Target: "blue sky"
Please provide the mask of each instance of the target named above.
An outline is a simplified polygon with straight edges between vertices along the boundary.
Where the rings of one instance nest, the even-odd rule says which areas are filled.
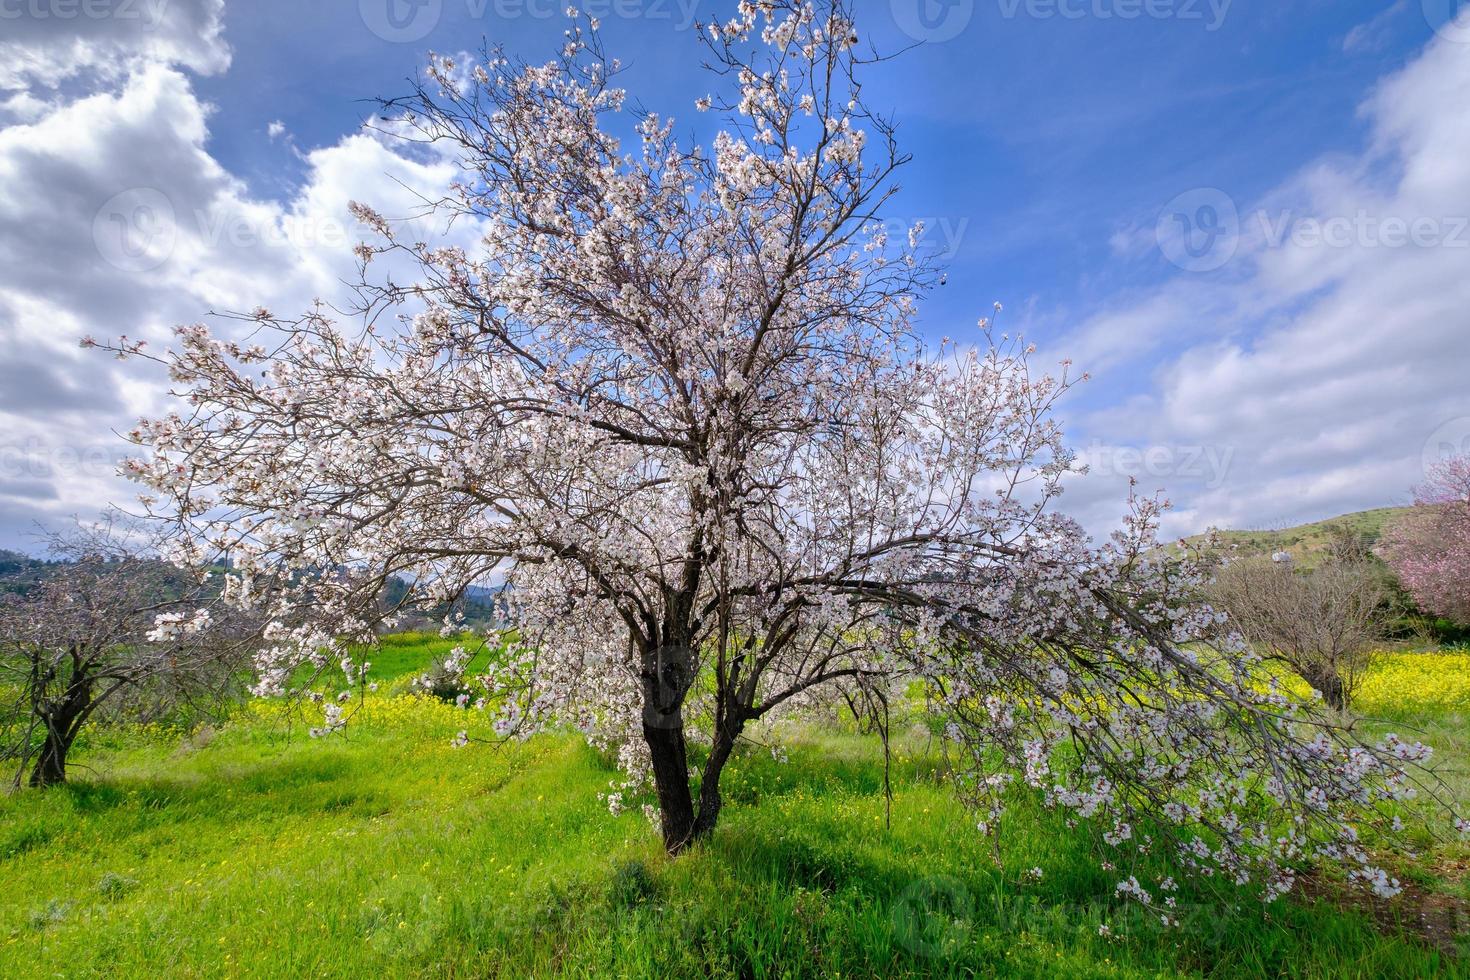
[[[1005,303],[1004,324],[1096,376],[1064,406],[1070,433],[1095,472],[1074,489],[1069,507],[1100,533],[1119,512],[1127,476],[1168,492],[1177,505],[1169,530],[1276,525],[1405,500],[1426,455],[1470,440],[1470,402],[1462,376],[1470,349],[1470,233],[1457,226],[1470,207],[1470,40],[1470,9],[1455,21],[1456,0],[861,0],[858,27],[881,51],[904,52],[868,75],[870,102],[895,114],[911,162],[891,214],[905,223],[924,218],[951,277],[922,307],[926,332],[967,340],[993,300]],[[253,0],[95,0],[98,17],[60,17],[69,0],[0,0],[0,253],[13,272],[0,285],[0,423],[0,547],[23,545],[29,529],[128,495],[109,473],[120,448],[108,433],[160,404],[161,380],[79,355],[79,334],[155,336],[215,309],[291,305],[333,288],[346,246],[269,234],[294,219],[345,223],[345,200],[397,194],[395,180],[436,181],[445,175],[359,133],[374,96],[402,94],[427,51],[472,51],[486,41],[533,60],[549,54],[566,24],[561,4],[542,0]],[[598,0],[607,46],[629,65],[622,83],[645,104],[709,136],[691,102],[710,88],[690,23],[728,10],[712,0]],[[136,268],[101,245],[107,208],[142,191],[180,223],[160,264]],[[1385,219],[1422,226],[1406,244],[1378,227]],[[1326,245],[1312,236],[1337,221],[1346,238]],[[235,221],[253,234],[220,237]]]
[[[951,319],[965,324],[994,297],[1042,303],[1060,315],[1173,272],[1160,261],[1116,262],[1107,242],[1120,225],[1151,219],[1174,193],[1209,186],[1251,199],[1323,152],[1357,150],[1365,134],[1356,107],[1376,80],[1418,52],[1434,36],[1426,16],[1379,2],[1224,0],[1179,0],[1169,18],[1067,17],[1023,0],[909,0],[912,7],[928,4],[965,27],[953,38],[912,48],[870,74],[871,97],[899,118],[906,147],[914,156],[896,210],[941,221],[962,237],[952,263],[955,287],[932,299],[926,315],[939,331]],[[374,34],[357,7],[397,4],[414,11],[412,0],[303,4],[289,0],[257,0],[246,10],[225,9],[225,32],[233,54],[230,71],[199,79],[197,91],[218,108],[210,128],[212,153],[260,195],[287,195],[307,176],[287,145],[265,138],[270,123],[280,120],[303,149],[332,143],[354,130],[372,108],[364,99],[400,93],[426,51],[476,50],[484,40],[533,59],[550,51],[565,26],[560,3],[543,0],[443,0],[426,36],[411,42],[388,43]],[[721,11],[711,0],[606,0],[606,8],[638,13],[603,18],[608,45],[629,64],[624,84],[651,107],[696,124],[689,102],[709,87],[687,19]],[[915,43],[895,21],[906,0],[876,0],[859,9],[860,22],[881,50],[895,52]],[[1369,42],[1344,51],[1347,35],[1389,10]],[[1108,0],[1079,0],[1070,10],[1108,9]]]
[[[1344,38],[1391,6],[1381,2],[1224,0],[1221,20],[1206,0],[1178,0],[1179,19],[1027,16],[1025,0],[980,2],[949,1],[965,28],[953,39],[912,48],[870,74],[871,97],[897,115],[912,162],[897,209],[966,225],[953,265],[956,288],[930,302],[930,319],[967,321],[994,296],[1075,307],[1168,274],[1159,262],[1116,263],[1107,243],[1120,224],[1149,219],[1178,191],[1210,186],[1250,199],[1324,152],[1357,150],[1365,134],[1356,108],[1373,83],[1417,53],[1434,35],[1426,18],[1407,8],[1387,18],[1368,43],[1345,52]],[[520,16],[496,15],[523,6],[513,0],[443,0],[436,27],[416,42],[385,43],[365,25],[355,2],[310,5],[286,0],[256,0],[248,10],[225,9],[225,32],[233,53],[230,71],[198,80],[198,93],[218,107],[211,126],[213,154],[261,195],[287,195],[306,175],[286,145],[266,140],[267,126],[279,119],[303,148],[331,144],[352,131],[373,108],[364,99],[400,93],[426,51],[477,50],[482,40],[534,59],[550,51],[566,24],[558,2],[526,0]],[[604,17],[608,46],[629,64],[623,84],[651,107],[696,124],[689,102],[709,86],[685,12],[706,17],[722,8],[708,0],[627,0],[638,17]],[[859,10],[860,23],[884,51],[916,43],[895,24],[894,4],[879,0]]]

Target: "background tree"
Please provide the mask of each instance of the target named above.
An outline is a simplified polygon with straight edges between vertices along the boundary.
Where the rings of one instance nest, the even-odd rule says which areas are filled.
[[[720,775],[747,726],[849,686],[923,677],[951,718],[947,731],[969,764],[961,786],[993,831],[1012,779],[1103,829],[1109,846],[1126,847],[1137,819],[1164,820],[1188,866],[1284,890],[1302,853],[1339,858],[1386,894],[1394,888],[1358,843],[1359,824],[1388,824],[1385,804],[1410,788],[1404,767],[1428,754],[1400,741],[1364,745],[1259,681],[1259,663],[1230,637],[1222,615],[1192,603],[1199,581],[1153,545],[1158,506],[1139,500],[1120,535],[1099,548],[1051,505],[1072,462],[1050,410],[1072,381],[1035,371],[1025,342],[978,332],[975,345],[927,344],[912,325],[915,299],[938,282],[918,227],[898,232],[882,218],[903,161],[892,123],[866,105],[858,77],[869,63],[845,3],[741,2],[729,22],[702,30],[714,92],[696,105],[721,117],[710,150],[680,144],[671,121],[643,111],[630,118],[592,21],[576,18],[558,59],[524,66],[494,51],[470,64],[436,58],[415,94],[384,104],[385,129],[460,162],[461,182],[431,209],[458,230],[454,243],[417,241],[362,204],[354,210],[381,238],[358,251],[366,266],[360,307],[348,315],[320,307],[295,320],[257,311],[248,345],[185,326],[164,362],[188,411],[141,423],[132,436],[150,452],[129,465],[196,561],[218,552],[234,558],[226,595],[250,604],[254,578],[277,570],[350,569],[351,575],[301,577],[267,609],[307,620],[274,628],[258,659],[261,694],[287,694],[298,668],[335,664],[353,641],[373,642],[383,582],[401,575],[424,606],[458,598],[473,584],[503,575],[514,641],[479,680],[506,736],[569,723],[618,752],[632,784],[653,783],[666,848],[674,854],[714,830],[721,808]],[[1261,805],[1301,814],[1283,837],[1262,828]],[[702,770],[690,773],[689,738],[705,744]],[[371,283],[371,263],[389,264],[388,282]],[[332,703],[325,731],[347,721]]]
[[[1443,459],[1429,468],[1427,481],[1415,489],[1415,506],[1408,515],[1386,529],[1379,551],[1423,610],[1465,626],[1470,626],[1470,454]]]
[[[0,687],[12,697],[0,721],[0,754],[17,766],[14,782],[18,787],[29,773],[30,786],[43,787],[64,782],[70,751],[83,728],[103,711],[130,707],[168,708],[240,691],[241,676],[250,664],[241,612],[232,609],[211,613],[208,585],[194,572],[177,568],[153,556],[137,528],[110,522],[51,538],[52,561],[24,593],[0,594]]]
[[[1291,563],[1248,557],[1223,564],[1209,593],[1248,640],[1268,658],[1284,663],[1315,689],[1332,709],[1346,710],[1358,684],[1370,666],[1372,652],[1382,637],[1381,615],[1386,593],[1367,555],[1347,539],[1337,539],[1328,559],[1318,568],[1298,572]]]

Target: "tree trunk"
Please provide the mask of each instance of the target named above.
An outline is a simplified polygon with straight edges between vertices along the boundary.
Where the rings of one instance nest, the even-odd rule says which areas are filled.
[[[694,812],[690,786],[682,707],[692,679],[692,654],[686,644],[669,643],[652,652],[645,660],[641,678],[643,689],[643,729],[645,741],[649,749],[666,851],[675,856],[691,843],[694,837]]]
[[[644,735],[650,753],[666,851],[672,856],[678,854],[694,840],[695,822],[692,797],[690,792],[687,755],[682,723],[675,725],[666,724],[650,725],[645,720]]]
[[[30,786],[34,788],[44,788],[64,783],[66,778],[66,761],[70,746],[70,742],[66,734],[66,729],[50,729],[48,733],[40,755],[30,777]]]
[[[730,756],[743,725],[739,721],[720,726],[716,732],[710,755],[705,766],[700,789],[699,807],[694,826],[694,840],[704,839],[712,833],[717,823],[722,806],[722,796],[720,790],[720,779],[722,771]]]
[[[93,696],[93,682],[87,679],[73,681],[69,686],[63,699],[56,703],[35,709],[45,728],[46,736],[40,755],[30,777],[30,785],[34,788],[42,788],[65,783],[67,756],[82,724],[96,706]]]
[[[1307,678],[1312,687],[1321,693],[1324,702],[1331,708],[1338,711],[1343,711],[1347,709],[1348,703],[1346,689],[1342,679],[1332,670],[1322,670]]]
[[[723,769],[729,759],[742,726],[738,723],[718,730],[703,772],[697,811],[690,791],[686,745],[682,727],[651,726],[645,723],[644,736],[650,752],[666,851],[675,857],[692,843],[708,838],[716,826],[722,806],[720,780]]]

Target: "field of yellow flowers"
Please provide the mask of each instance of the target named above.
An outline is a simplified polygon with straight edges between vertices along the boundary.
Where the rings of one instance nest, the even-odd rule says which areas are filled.
[[[1415,653],[1383,652],[1375,655],[1371,668],[1363,680],[1356,697],[1355,710],[1368,716],[1393,718],[1410,713],[1470,712],[1470,655],[1447,653]]]

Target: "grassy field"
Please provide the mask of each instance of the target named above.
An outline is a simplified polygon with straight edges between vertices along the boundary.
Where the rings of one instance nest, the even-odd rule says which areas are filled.
[[[638,977],[935,976],[1470,976],[1454,947],[1465,927],[1464,848],[1445,845],[1396,870],[1415,887],[1388,911],[1339,897],[1329,880],[1268,908],[1238,894],[1181,894],[1182,928],[1167,930],[1113,895],[1118,873],[1103,871],[1084,837],[1041,808],[1022,802],[1009,815],[997,863],[949,792],[934,746],[918,728],[899,739],[891,828],[885,825],[877,743],[853,733],[791,732],[786,763],[755,746],[727,773],[729,806],[713,841],[676,861],[663,856],[653,827],[636,808],[613,818],[598,797],[617,776],[608,763],[575,738],[548,736],[505,748],[449,746],[467,715],[428,699],[381,696],[338,738],[312,742],[270,705],[255,703],[219,730],[108,733],[90,740],[70,788],[0,798],[0,976],[617,976]],[[1363,692],[1363,709],[1421,729],[1456,763],[1469,758],[1470,657],[1387,658]],[[385,693],[397,675],[418,670],[432,640],[398,641],[373,659]]]

